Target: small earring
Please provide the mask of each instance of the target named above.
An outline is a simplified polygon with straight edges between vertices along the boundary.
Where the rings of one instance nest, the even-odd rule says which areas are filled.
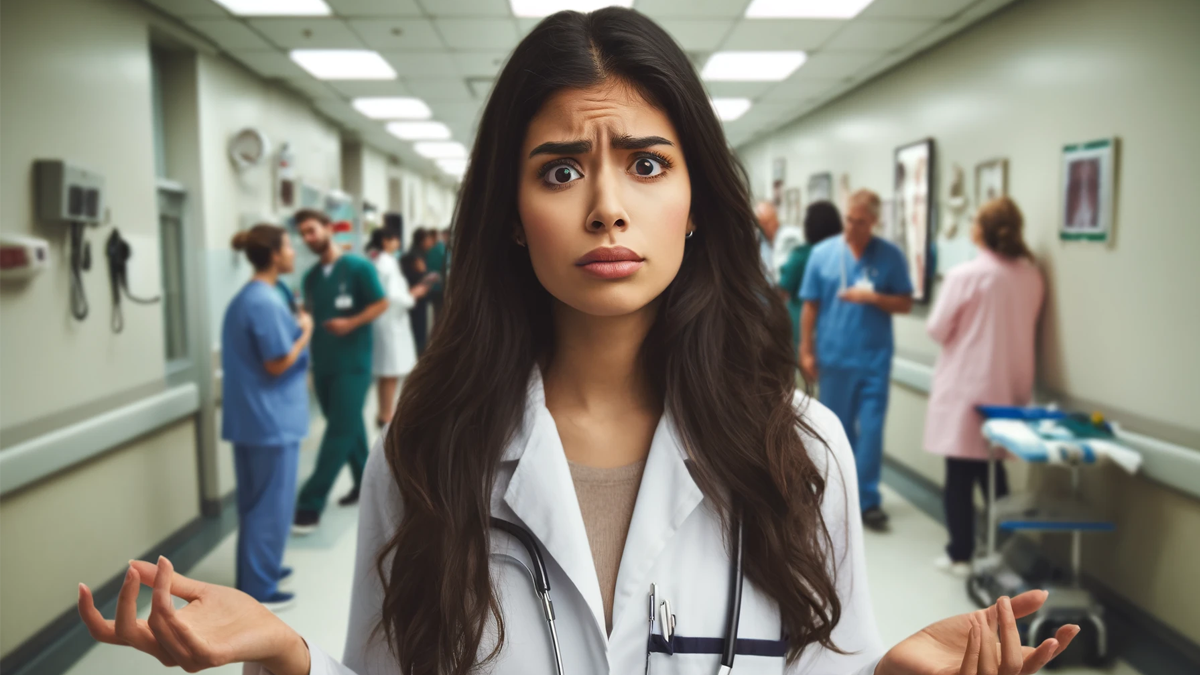
[[[695,234],[695,230],[694,230],[687,232],[685,235],[685,239],[690,239]]]

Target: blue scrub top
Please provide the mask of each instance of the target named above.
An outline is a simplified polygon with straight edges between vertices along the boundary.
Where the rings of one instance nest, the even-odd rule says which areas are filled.
[[[892,243],[876,237],[871,240],[860,259],[856,260],[843,237],[831,237],[814,247],[805,271],[800,291],[801,300],[819,302],[819,309],[816,330],[816,356],[819,367],[852,370],[866,370],[883,373],[889,372],[894,349],[892,318],[890,314],[874,306],[843,301],[837,297],[842,288],[844,270],[846,287],[852,287],[864,277],[872,283],[876,292],[891,295],[912,295],[913,289],[903,252]]]
[[[298,442],[307,435],[309,423],[306,373],[310,355],[306,348],[295,363],[280,376],[272,376],[266,371],[265,362],[285,357],[302,333],[278,289],[258,281],[251,281],[234,297],[226,311],[222,331],[223,401],[223,438],[234,443],[252,445],[279,445]]]

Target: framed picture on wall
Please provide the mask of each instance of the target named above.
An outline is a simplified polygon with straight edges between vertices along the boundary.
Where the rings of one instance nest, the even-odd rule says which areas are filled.
[[[800,224],[802,220],[801,197],[801,189],[798,187],[791,187],[784,190],[783,206],[780,219],[782,223],[796,225]]]
[[[783,191],[786,178],[786,158],[774,158],[772,168],[771,200],[777,210],[782,207],[783,197]]]
[[[809,175],[808,184],[809,204],[821,201],[832,201],[833,195],[833,177],[831,172],[825,172]]]
[[[904,253],[914,290],[913,296],[915,301],[924,302],[929,300],[930,252],[935,213],[934,164],[934,139],[925,139],[897,148],[894,154],[894,208],[897,220],[893,227],[899,239],[895,242]]]
[[[976,177],[976,189],[975,200],[977,208],[989,201],[1007,195],[1007,160],[1003,158],[998,158],[982,162],[976,165],[975,171]]]
[[[1115,151],[1116,139],[1102,139],[1090,142],[1068,145],[1063,148],[1063,170],[1060,239],[1067,240],[1108,241],[1112,229],[1115,168]]]

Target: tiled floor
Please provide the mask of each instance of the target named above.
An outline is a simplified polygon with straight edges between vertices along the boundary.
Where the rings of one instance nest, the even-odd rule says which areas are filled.
[[[896,493],[885,488],[885,501],[892,518],[892,531],[887,534],[868,533],[866,541],[869,582],[879,626],[885,644],[893,644],[926,625],[946,616],[975,609],[965,595],[963,582],[936,570],[931,564],[945,538],[941,526]],[[356,509],[331,505],[317,534],[304,538],[293,538],[287,554],[287,563],[296,569],[289,587],[298,593],[298,603],[280,615],[308,639],[314,640],[330,653],[339,655],[343,648],[354,557]],[[70,670],[68,675],[138,675],[165,672],[161,665],[152,658],[129,649],[98,645]],[[213,583],[233,585],[235,538],[232,534],[190,572],[190,576]],[[1106,671],[1061,669],[1060,675],[1084,675],[1104,672],[1113,675],[1138,675],[1138,671],[1121,662]],[[333,491],[335,497],[347,492],[352,484],[348,473],[344,471]],[[312,442],[305,445],[301,466],[311,466],[316,448]],[[228,675],[242,672],[239,666],[229,666],[208,672]]]

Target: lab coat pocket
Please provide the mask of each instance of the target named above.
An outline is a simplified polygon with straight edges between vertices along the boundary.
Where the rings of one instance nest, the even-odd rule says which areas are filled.
[[[675,635],[669,643],[660,635],[656,635],[650,640],[649,673],[656,675],[706,675],[718,673],[721,664],[722,640],[711,638],[691,638]],[[732,673],[739,675],[780,675],[784,672],[785,660],[781,654],[786,650],[786,643],[769,640],[738,639],[738,653],[735,657]]]

